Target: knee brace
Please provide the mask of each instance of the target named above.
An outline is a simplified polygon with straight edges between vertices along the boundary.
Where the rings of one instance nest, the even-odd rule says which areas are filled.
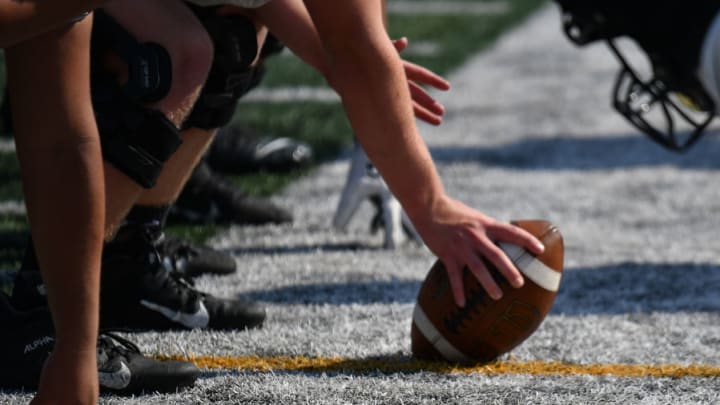
[[[251,66],[257,55],[258,51],[255,26],[249,19],[241,16],[218,16],[215,7],[191,7],[209,34],[214,44],[214,57],[212,66],[204,87],[192,111],[184,124],[184,128],[191,127],[210,129],[222,127],[230,121],[235,110],[238,100],[259,82],[262,75],[261,70],[255,69]]]
[[[169,54],[158,44],[142,44],[110,17],[99,11],[94,21],[91,58],[92,99],[104,157],[111,164],[143,187],[150,188],[154,186],[164,163],[181,144],[178,128],[160,111],[144,107],[144,103],[156,101],[168,94],[171,81],[171,68]],[[121,85],[116,75],[105,68],[104,61],[108,52],[113,52],[121,57],[128,67],[128,82]]]
[[[102,91],[93,87],[93,102],[101,143],[103,155],[106,160],[137,183],[146,188],[151,188],[155,185],[164,163],[177,149],[182,141],[177,127],[158,110],[149,109],[125,95],[119,85],[114,90],[111,83],[97,86],[102,87]]]
[[[123,90],[130,98],[147,103],[159,101],[168,94],[172,81],[172,65],[170,56],[164,47],[156,43],[147,42],[142,44],[129,32],[110,16],[98,9],[95,13],[92,35],[92,47],[93,61],[102,62],[109,51],[119,55],[127,65],[127,82],[122,86]]]

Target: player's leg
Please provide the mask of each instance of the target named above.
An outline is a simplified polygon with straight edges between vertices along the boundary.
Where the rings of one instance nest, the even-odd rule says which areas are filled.
[[[11,84],[21,83],[21,91],[11,91],[16,118],[18,151],[26,174],[26,198],[37,246],[40,250],[43,265],[33,267],[47,269],[46,274],[56,275],[72,286],[82,284],[82,288],[61,288],[60,292],[78,297],[84,297],[93,292],[88,286],[93,278],[82,276],[85,284],[73,282],[72,272],[52,272],[58,266],[78,268],[77,261],[86,260],[89,254],[96,253],[95,277],[97,282],[100,244],[95,250],[85,245],[98,242],[97,232],[89,231],[87,224],[100,229],[99,242],[103,239],[104,211],[89,208],[82,193],[74,190],[84,185],[86,176],[102,176],[99,139],[86,137],[74,143],[69,139],[63,146],[54,139],[64,132],[54,118],[55,109],[46,108],[38,100],[54,100],[47,95],[59,92],[56,87],[73,89],[69,93],[76,98],[61,101],[59,111],[70,117],[83,106],[80,95],[85,91],[89,102],[90,93],[87,81],[90,75],[88,68],[75,67],[61,72],[75,74],[58,79],[49,74],[32,75],[38,69],[52,70],[59,64],[51,62],[65,58],[75,61],[82,61],[88,50],[89,40],[84,48],[78,45],[64,47],[54,53],[44,48],[32,54],[22,49],[8,49],[8,59],[12,75]],[[191,363],[179,362],[166,363],[144,358],[134,346],[124,341],[105,336],[95,343],[95,336],[88,343],[92,348],[92,368],[95,372],[95,378],[82,377],[90,383],[99,381],[101,389],[127,393],[143,390],[171,390],[192,383],[200,371]],[[7,350],[17,349],[17,362],[7,363],[21,366],[16,369],[18,380],[3,379],[3,383],[20,382],[28,389],[36,386],[43,363],[52,350],[56,359],[72,339],[53,340],[54,329],[60,326],[57,315],[55,323],[41,307],[32,309],[33,315],[13,313],[8,306],[3,313],[18,321],[13,334],[3,341],[3,348]],[[93,160],[92,146],[97,147],[94,166],[86,163],[89,168],[76,164],[80,174],[63,171],[63,164],[73,164],[72,151],[77,149],[81,162]],[[96,320],[92,330],[97,333],[97,307],[86,303],[71,311],[76,319],[83,319],[83,311],[93,311]],[[73,359],[62,358],[63,386],[73,389],[75,385],[69,379]],[[91,183],[100,187],[87,197],[93,202],[102,206],[104,197],[102,181],[96,179]],[[95,131],[92,107],[83,114],[75,114],[91,122]],[[44,177],[34,176],[44,166],[51,166]],[[38,107],[45,112],[45,120],[36,120]],[[32,132],[28,127],[42,133],[32,139],[25,135]],[[57,283],[50,277],[47,284],[49,291]],[[37,210],[37,205],[47,203],[47,210]],[[57,233],[48,235],[47,230],[54,225]],[[71,199],[67,208],[63,208],[64,197]],[[70,329],[79,332],[83,330],[78,324]],[[67,306],[73,299],[60,299]],[[43,185],[35,185],[44,178],[48,181]],[[16,358],[10,352],[2,358]],[[73,243],[76,234],[80,242]],[[115,369],[122,364],[127,369]],[[80,358],[76,350],[74,359]],[[44,297],[41,306],[47,304]],[[38,278],[35,287],[42,281]],[[42,192],[51,194],[43,197]],[[74,127],[82,127],[74,122]]]
[[[103,310],[101,320],[102,324],[143,329],[188,328],[206,328],[239,329],[259,326],[265,318],[264,308],[255,303],[239,299],[220,299],[194,290],[186,281],[167,271],[158,249],[163,241],[163,220],[153,215],[162,215],[177,196],[188,175],[201,156],[212,137],[214,130],[183,130],[183,143],[166,162],[154,186],[143,191],[134,207],[112,241],[106,244],[103,260],[103,283],[114,287],[103,291]],[[171,89],[177,86],[185,89],[179,93],[198,94],[205,77],[198,83],[197,70],[207,73],[212,57],[212,43],[194,15],[181,3],[174,0],[124,0],[111,3],[104,11],[139,41],[157,43],[167,50],[173,67]],[[175,123],[182,122],[193,103],[183,103],[184,99],[174,96],[172,91],[159,102],[179,101],[184,109],[171,116]],[[181,70],[194,65],[188,73]],[[137,16],[140,8],[144,14]]]
[[[190,11],[181,3],[174,0],[131,1],[117,0],[109,3],[103,10],[113,20],[123,28],[139,42],[145,44],[157,44],[167,53],[171,71],[159,73],[166,76],[158,79],[168,83],[167,92],[157,101],[144,106],[161,111],[176,128],[180,126],[192,107],[205,81],[212,58],[212,44]],[[141,197],[143,202],[160,205],[172,200],[209,141],[210,135],[189,136],[185,133],[182,137],[182,143],[163,164],[163,168],[154,174],[153,184],[146,184],[152,190],[144,190],[133,180],[109,165],[108,188],[125,190],[126,200],[114,200],[114,205],[108,205],[108,222],[118,224],[127,213],[127,209]],[[149,132],[156,127],[150,125],[145,129]],[[112,24],[112,21],[101,21],[105,25]],[[159,135],[150,133],[145,135],[150,137]]]
[[[149,42],[161,44],[170,55],[173,70],[163,80],[169,81],[177,94],[193,94],[193,102],[182,102],[183,109],[172,117],[174,124],[180,126],[190,110],[206,78],[213,51],[211,41],[188,8],[172,0],[148,4],[141,2],[112,2],[104,9],[110,16],[140,42]],[[171,204],[175,201],[192,170],[197,164],[215,133],[211,131],[202,131],[191,129],[182,132],[182,144],[166,162],[153,187],[144,190],[139,196],[126,219],[127,224],[158,222],[162,231]],[[214,270],[225,273],[234,271],[235,263],[233,259],[219,252],[192,247],[184,243],[177,243],[173,240],[168,240],[160,231],[157,247],[161,249],[168,248],[174,250],[161,253],[173,267],[185,268],[188,261],[195,263],[199,260],[216,264]],[[155,28],[157,22],[151,21],[156,13],[150,13],[147,17],[137,18],[137,12],[148,7],[169,9],[176,16],[166,24],[164,16],[159,23],[164,26],[159,30]],[[171,92],[161,102],[173,101],[176,96]],[[203,75],[197,75],[194,70],[202,70]],[[198,257],[199,252],[204,253],[202,258]],[[199,63],[203,65],[188,68]],[[189,30],[183,27],[195,27]],[[204,31],[200,33],[192,31]]]
[[[228,124],[233,116],[239,99],[256,85],[262,73],[257,67],[258,57],[268,31],[245,16],[239,15],[221,15],[219,7],[193,7],[193,10],[210,34],[215,46],[215,58],[207,83],[185,125],[198,131],[214,131]],[[267,201],[249,197],[223,178],[212,172],[209,166],[204,164],[196,169],[177,206],[175,212],[190,219],[253,224],[289,222],[292,218],[289,213]]]
[[[186,123],[185,140],[195,142],[194,151],[203,151],[218,128],[228,122],[234,113],[237,99],[256,83],[258,74],[252,65],[264,33],[257,30],[248,20],[235,17],[223,17],[216,14],[216,8],[193,8],[194,12],[202,22],[215,44],[215,53],[209,78],[198,103]],[[179,212],[200,222],[204,221],[258,224],[271,222],[278,223],[291,221],[291,215],[267,200],[248,196],[235,185],[212,172],[204,162],[195,168],[188,183],[178,173],[187,174],[186,166],[175,168],[167,171],[175,177],[158,182],[164,187],[156,187],[144,193],[129,215],[129,220],[135,218],[146,221],[154,215],[156,220],[163,224],[167,216],[169,204],[178,200],[179,184],[185,183],[181,200],[174,208],[175,215]],[[206,272],[224,274],[235,270],[235,262],[229,255],[184,241],[166,237],[158,247],[166,262],[188,276]],[[199,154],[188,154],[186,161],[198,162]]]
[[[107,213],[109,219],[108,223],[115,221],[126,212],[130,202],[134,201],[141,190],[140,186],[134,183],[139,179],[152,178],[152,173],[148,176],[142,177],[147,174],[144,167],[138,168],[133,166],[137,159],[133,159],[125,153],[115,157],[114,165],[106,167],[106,184],[114,198],[107,200],[112,203],[108,205]],[[168,93],[164,99],[154,105],[160,113],[150,114],[148,118],[155,119],[159,122],[167,124],[167,117],[176,119],[176,123],[172,125],[164,125],[165,130],[175,126],[182,120],[183,108],[187,109],[192,103],[193,92],[182,88],[182,85],[168,90]],[[183,69],[176,72],[176,76],[183,78],[182,83],[193,83],[192,77],[198,89],[203,81],[207,69],[198,68],[196,71],[197,63],[185,63],[189,60],[195,61],[197,59],[183,54],[179,55],[171,52],[173,56],[183,61]],[[164,376],[176,381],[177,386],[187,381],[187,370],[181,367],[171,367],[167,366]],[[143,369],[133,369],[133,373],[142,380],[144,371],[152,373],[154,362],[139,362]],[[125,152],[129,149],[138,149],[132,148],[122,149],[121,139],[115,138],[109,145],[114,146]],[[197,62],[209,67],[209,60],[203,61],[201,57]],[[101,174],[102,170],[96,169],[85,172],[97,174]],[[58,198],[46,198],[47,201],[57,204]],[[126,362],[127,366],[132,367],[135,363],[128,358]],[[53,184],[59,185],[63,184],[67,187],[67,181],[57,181]],[[21,301],[18,295],[14,293],[14,298],[17,303]],[[104,148],[104,153],[112,153],[113,149]],[[75,223],[63,230],[67,233]],[[160,389],[161,387],[151,386],[147,389]],[[198,29],[197,33],[202,37],[202,30]],[[92,111],[85,116],[92,117]],[[108,387],[114,389],[129,387]],[[56,132],[48,129],[49,134]],[[68,195],[66,188],[63,195]],[[73,83],[73,81],[67,81],[64,83]],[[87,234],[81,236],[87,239]],[[137,134],[124,134],[128,136]],[[16,289],[20,286],[17,282]],[[157,379],[152,383],[158,383]],[[123,161],[124,157],[129,159]],[[34,269],[40,268],[36,265]],[[37,291],[35,288],[30,291]],[[139,16],[144,15],[140,12]],[[167,16],[167,13],[161,15]],[[57,214],[57,208],[54,213]],[[168,18],[172,18],[171,14]],[[102,347],[98,346],[98,350]]]

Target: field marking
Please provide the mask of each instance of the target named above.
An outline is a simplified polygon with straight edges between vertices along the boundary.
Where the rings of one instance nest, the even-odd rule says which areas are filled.
[[[337,103],[341,102],[339,95],[333,90],[328,87],[293,86],[295,87],[266,88],[257,88],[243,97],[242,102],[268,102],[272,103],[295,102],[301,101],[304,102],[327,103]]]
[[[690,377],[711,378],[720,377],[720,366],[704,365],[676,365],[672,364],[660,365],[626,364],[591,364],[587,365],[537,361],[525,362],[499,362],[467,367],[437,362],[429,362],[403,357],[399,358],[353,359],[334,357],[275,356],[271,357],[247,356],[230,357],[214,356],[157,356],[158,359],[191,361],[201,368],[259,371],[339,372],[366,373],[376,372],[387,373],[418,372],[425,371],[443,373],[498,375],[516,375],[521,374],[541,376],[575,375],[633,377],[658,377],[677,378]]]
[[[497,15],[507,13],[511,7],[506,1],[480,2],[444,1],[391,1],[387,2],[386,9],[388,13],[409,15]]]

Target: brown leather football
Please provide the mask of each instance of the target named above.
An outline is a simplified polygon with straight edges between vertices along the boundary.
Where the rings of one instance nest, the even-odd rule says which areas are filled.
[[[499,244],[523,275],[525,280],[523,287],[514,289],[489,262],[485,263],[503,292],[501,300],[492,300],[469,270],[465,269],[463,277],[466,304],[464,308],[457,307],[453,299],[448,277],[443,265],[439,260],[435,262],[421,287],[414,310],[411,330],[412,352],[418,358],[428,360],[444,360],[463,364],[488,362],[511,350],[528,338],[539,326],[549,311],[558,291],[562,274],[564,249],[562,236],[554,225],[544,220],[518,220],[511,223],[526,230],[538,238],[546,247],[541,256],[536,256],[517,245],[506,243]]]

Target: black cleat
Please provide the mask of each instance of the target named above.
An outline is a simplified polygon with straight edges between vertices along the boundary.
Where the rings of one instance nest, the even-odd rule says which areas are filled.
[[[238,330],[260,327],[266,316],[264,307],[258,303],[240,298],[236,299],[222,299],[196,290],[184,276],[165,267],[155,246],[160,231],[158,224],[123,225],[113,241],[104,246],[101,276],[101,307],[100,318],[101,328],[112,328],[138,330],[211,329],[233,329]],[[31,251],[26,256],[22,269],[15,277],[11,302],[15,308],[23,310],[47,306],[47,298],[40,272],[32,269],[37,267]]]
[[[205,274],[226,275],[236,272],[236,263],[234,259],[230,254],[205,246],[192,244],[188,241],[172,237],[165,233],[156,244],[157,249],[165,266],[178,273],[191,278]]]
[[[196,167],[177,200],[170,210],[169,219],[176,222],[197,223],[205,224],[209,223],[226,224],[232,223],[254,225],[287,223],[293,220],[292,214],[286,210],[276,205],[267,199],[249,196],[228,180],[212,172],[207,163],[203,162]]]
[[[207,161],[213,169],[223,173],[238,174],[261,171],[280,172],[285,172],[309,166],[313,160],[313,151],[309,144],[285,137],[274,137],[251,134],[250,130],[237,126],[226,126],[219,131],[208,152]]]
[[[97,359],[99,383],[101,392],[110,392],[125,395],[137,394],[145,392],[175,392],[183,388],[192,386],[201,372],[193,363],[182,361],[162,361],[143,356],[138,347],[124,338],[111,333],[101,331],[97,342]],[[40,307],[24,312],[17,311],[11,307],[4,294],[0,293],[0,320],[6,327],[0,334],[0,387],[8,389],[36,389],[44,363],[54,348],[54,329],[51,317],[47,307]]]
[[[17,311],[12,307],[4,293],[0,292],[0,321],[4,327],[0,333],[0,382],[0,387],[8,389],[33,389],[37,388],[44,363],[54,347],[54,329],[50,313],[47,308],[38,308],[31,311],[23,312]]]
[[[265,308],[258,303],[243,299],[225,299],[212,296],[198,291],[182,276],[165,268],[154,245],[159,231],[154,225],[126,225],[122,227],[112,242],[106,244],[103,254],[101,289],[101,325],[105,327],[126,328],[140,330],[199,329],[231,329],[238,330],[260,327],[265,319]]]
[[[126,395],[147,392],[175,392],[183,388],[192,386],[200,374],[200,370],[192,362],[171,360],[161,361],[143,356],[138,347],[130,341],[110,332],[101,332],[98,340],[97,357],[100,386],[103,391],[112,392]]]

